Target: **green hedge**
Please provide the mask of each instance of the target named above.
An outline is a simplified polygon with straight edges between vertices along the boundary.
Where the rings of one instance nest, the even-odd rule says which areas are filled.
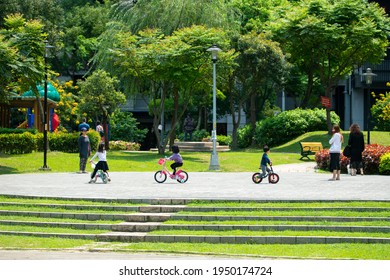
[[[43,151],[43,133],[33,134],[29,132],[25,132],[21,134],[0,134],[0,152],[7,154],[19,154],[30,153],[34,151]],[[48,133],[48,149],[52,151],[58,151],[72,153],[78,153],[78,141],[79,133]],[[89,136],[92,151],[96,150],[101,138],[99,134],[95,131],[91,131],[86,134]]]
[[[387,154],[383,154],[380,158],[379,169],[379,173],[383,175],[390,175],[390,153],[385,153]]]
[[[29,132],[25,132],[21,134],[0,134],[0,152],[7,154],[21,154],[30,153],[36,150],[37,150],[37,146],[36,135],[34,135]]]
[[[307,132],[315,131],[328,130],[326,119],[326,109],[302,109],[298,108],[296,109],[282,112],[276,116],[261,121],[257,123],[254,136],[255,142],[262,147],[263,145],[276,146],[283,144]],[[331,112],[331,120],[332,124],[337,124],[340,122],[340,118],[333,112]]]
[[[38,132],[38,130],[34,128],[27,129],[17,128],[18,129],[10,128],[0,128],[0,134],[21,134],[27,132],[29,132],[33,134],[37,134]]]
[[[256,123],[255,131],[248,125],[238,130],[238,146],[241,148],[247,148],[252,142],[253,138],[255,141],[256,145],[260,146],[267,145],[274,147],[285,143],[305,133],[313,131],[328,130],[326,119],[326,109],[302,109],[298,108],[293,110],[285,111],[275,116],[260,121]],[[331,112],[331,123],[336,124],[340,123],[340,118],[333,112]]]

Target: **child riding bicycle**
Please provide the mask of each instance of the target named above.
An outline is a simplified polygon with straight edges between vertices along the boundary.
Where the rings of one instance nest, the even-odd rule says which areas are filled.
[[[183,166],[183,160],[179,152],[181,151],[177,145],[173,145],[172,147],[172,151],[173,153],[168,159],[168,160],[172,160],[175,162],[170,165],[171,169],[172,167],[173,172],[172,176],[176,176],[176,168],[179,167]]]
[[[91,159],[90,162],[93,162],[94,157],[98,157],[99,161],[98,162],[95,166],[94,170],[91,175],[91,181],[90,179],[89,183],[92,183],[95,176],[99,169],[100,170],[101,170],[107,174],[108,180],[108,181],[112,181],[111,180],[109,177],[108,171],[109,169],[106,159],[106,151],[104,148],[104,143],[100,143],[98,147],[98,151],[95,154]]]
[[[262,169],[261,178],[264,178],[268,172],[272,171],[271,170],[268,166],[268,165],[272,166],[272,163],[269,157],[270,150],[268,146],[266,144],[263,148],[264,153],[261,159],[260,167],[261,171]]]

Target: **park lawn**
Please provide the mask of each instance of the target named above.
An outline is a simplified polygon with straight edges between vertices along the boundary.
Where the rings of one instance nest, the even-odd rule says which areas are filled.
[[[138,152],[108,151],[107,159],[111,172],[153,172],[161,168],[157,163],[158,159],[162,156],[154,152]],[[221,171],[226,172],[251,172],[257,171],[262,153],[258,150],[248,150],[236,152],[218,152]],[[30,154],[14,155],[8,155],[0,154],[0,174],[41,173],[39,169],[43,164],[43,153],[39,152],[35,152]],[[79,159],[78,154],[58,152],[49,152],[47,155],[47,165],[51,168],[51,172],[77,172],[79,169]],[[183,169],[192,172],[203,172],[208,171],[210,159],[210,153],[200,152],[183,152],[181,154],[184,160],[184,164]],[[289,153],[273,153],[271,157],[275,165],[290,163],[299,163],[300,155]],[[91,172],[93,168],[88,165],[86,170]]]
[[[300,147],[299,142],[321,142],[324,149],[328,149],[330,147],[329,143],[330,135],[325,131],[317,131],[313,132],[309,132],[302,135],[280,146],[271,149],[275,152],[282,153],[288,153],[296,151],[300,151]],[[380,144],[386,146],[390,146],[390,132],[382,131],[371,131],[370,135],[371,139],[370,141],[372,145],[373,143]],[[348,143],[349,135],[349,131],[342,131],[344,138],[344,143]],[[367,132],[363,132],[365,140],[365,143],[367,143]]]
[[[163,156],[155,152],[146,152],[108,151],[107,159],[109,164],[110,170],[116,172],[152,172],[157,170],[161,167],[157,163],[158,159]],[[300,163],[308,160],[300,160],[300,149],[299,142],[303,141],[314,142],[322,142],[324,148],[328,148],[330,137],[325,130],[307,133],[289,142],[278,147],[271,147],[271,152],[270,157],[274,165],[285,164]],[[243,150],[218,153],[219,161],[222,172],[252,172],[257,171],[262,153],[261,148],[253,148]],[[43,152],[34,152],[29,154],[15,155],[10,155],[0,154],[0,174],[38,173],[43,164]],[[77,172],[79,168],[79,158],[77,153],[66,153],[53,151],[47,153],[47,165],[51,168],[52,172]],[[208,171],[210,160],[210,152],[182,152],[184,163],[183,169],[192,172],[204,172]],[[371,134],[371,142],[387,146],[390,146],[390,132],[383,132],[373,131]],[[344,132],[345,141],[348,141],[348,131]],[[86,171],[92,171],[92,167],[88,166]],[[311,161],[314,161],[314,157],[311,157]],[[165,156],[171,155],[167,152]]]

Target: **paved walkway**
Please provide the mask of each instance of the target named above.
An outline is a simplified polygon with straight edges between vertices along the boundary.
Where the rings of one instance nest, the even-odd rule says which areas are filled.
[[[314,162],[307,163],[286,165],[275,165],[274,170],[281,176],[278,184],[270,184],[266,182],[254,184],[251,179],[252,173],[248,172],[234,173],[212,172],[189,172],[189,179],[187,183],[181,184],[173,180],[168,179],[165,183],[159,184],[154,181],[153,172],[133,172],[111,173],[112,182],[108,184],[97,183],[88,185],[89,174],[66,173],[54,173],[50,172],[29,174],[5,175],[0,175],[0,194],[24,195],[58,197],[92,198],[155,199],[209,199],[246,200],[250,199],[259,200],[390,200],[390,176],[369,175],[353,177],[349,175],[343,174],[340,181],[328,181],[331,173],[315,173]]]

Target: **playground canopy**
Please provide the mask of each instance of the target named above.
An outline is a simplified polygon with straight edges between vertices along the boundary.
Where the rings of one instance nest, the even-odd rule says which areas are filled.
[[[35,114],[33,114],[34,121],[33,122],[35,127],[42,133],[44,129],[39,111],[39,104],[37,98],[31,90],[25,92],[21,95],[15,95],[10,98],[8,103],[0,104],[0,115],[1,119],[0,126],[3,127],[10,127],[11,112],[11,108],[29,108],[34,110]],[[48,107],[48,112],[57,107],[57,103],[60,99],[60,95],[54,86],[48,81],[47,87]],[[39,93],[42,104],[44,104],[44,85],[37,85],[37,89]],[[51,118],[51,114],[47,114],[47,123],[50,123]]]

